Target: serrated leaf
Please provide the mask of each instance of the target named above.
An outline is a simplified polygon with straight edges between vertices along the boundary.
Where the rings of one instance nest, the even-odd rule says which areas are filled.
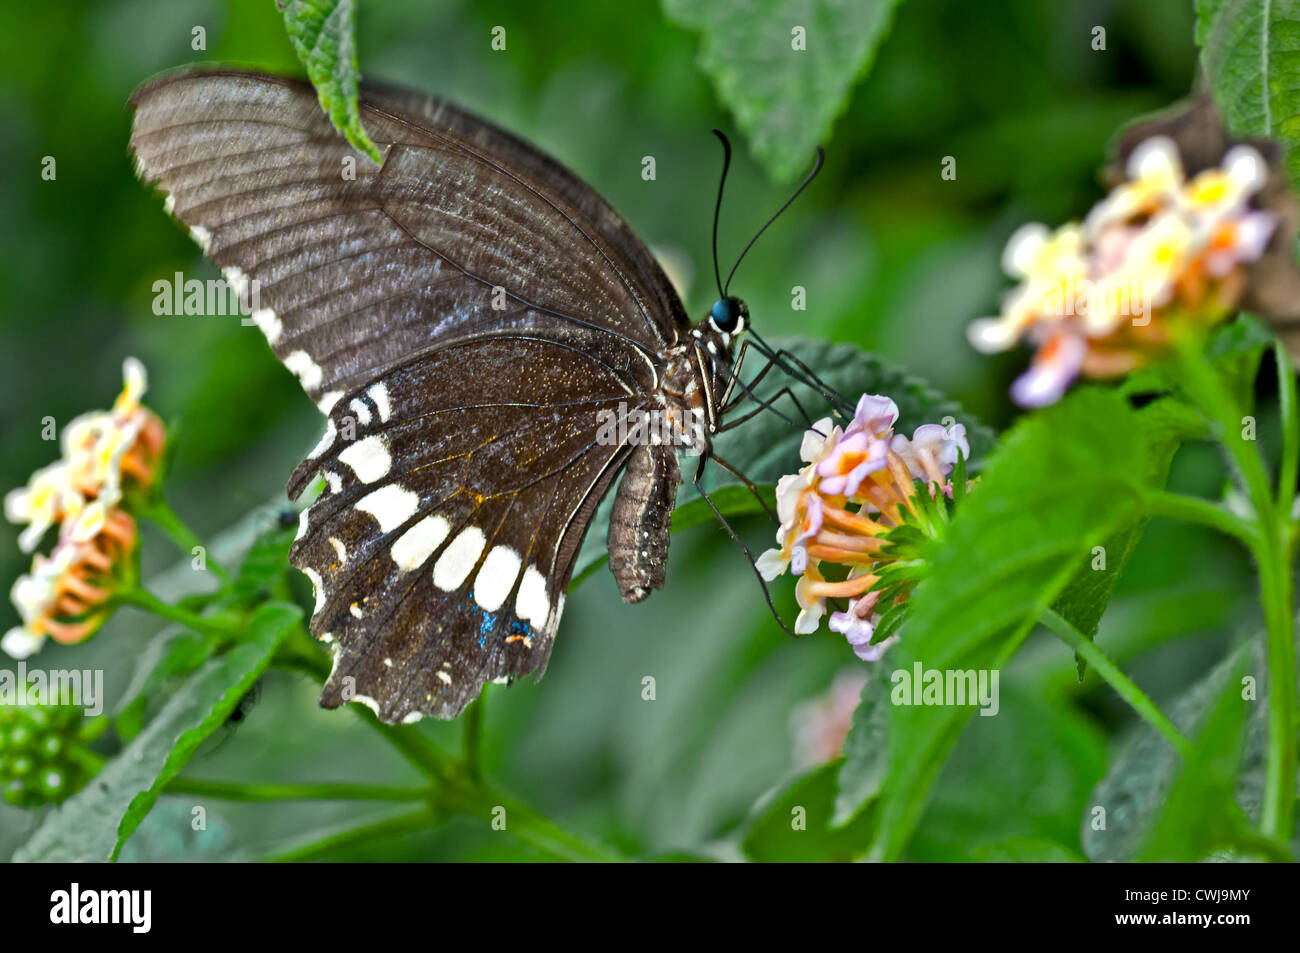
[[[355,36],[355,0],[282,0],[281,7],[288,36],[318,94],[321,106],[336,127],[354,147],[378,164],[384,159],[363,128],[358,105],[360,75],[357,59]]]
[[[853,86],[865,75],[890,24],[897,0],[663,0],[664,11],[671,20],[701,34],[700,66],[713,80],[719,99],[729,107],[757,157],[773,177],[784,181],[810,165],[815,147],[827,138],[832,124],[845,107]],[[797,49],[797,30],[802,30],[805,49]]]
[[[1083,387],[1056,406],[1023,419],[989,460],[978,490],[971,493],[949,527],[943,544],[933,550],[931,575],[914,591],[910,618],[886,664],[909,671],[919,662],[926,671],[1001,669],[1073,575],[1080,559],[1139,510],[1146,453],[1136,414],[1114,392]],[[900,857],[924,808],[930,787],[972,710],[972,706],[890,706],[890,767],[880,795],[880,818],[870,856],[886,860]]]
[[[1100,730],[1068,701],[1044,697],[1005,671],[999,679],[996,716],[975,716],[961,736],[934,786],[935,793],[905,854],[912,861],[990,860],[980,852],[1032,840],[1068,848],[1081,860],[1077,821],[1106,765],[1105,737]]]
[[[225,653],[210,660],[184,684],[135,739],[113,758],[87,787],[49,814],[27,843],[13,855],[16,861],[106,861],[115,859],[126,840],[152,808],[168,781],[180,771],[205,737],[220,726],[266,668],[279,643],[299,621],[302,612],[295,606],[268,602],[252,615],[244,639]]]
[[[1201,49],[1201,60],[1215,99],[1231,132],[1239,137],[1268,137],[1282,143],[1287,153],[1283,161],[1293,188],[1300,185],[1300,94],[1300,0],[1197,0],[1196,40]]]

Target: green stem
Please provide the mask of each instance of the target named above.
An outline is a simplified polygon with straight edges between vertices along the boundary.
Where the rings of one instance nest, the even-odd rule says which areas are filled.
[[[378,732],[418,770],[432,780],[442,782],[455,771],[448,758],[413,725],[389,725],[381,722],[369,708],[349,703],[348,708],[352,709],[365,723]],[[298,626],[282,644],[273,661],[273,665],[305,673],[321,683],[330,675],[331,664],[303,626]]]
[[[289,800],[423,801],[430,797],[429,788],[417,788],[341,783],[285,784],[245,784],[186,778],[175,778],[167,784],[166,793],[197,796],[223,800],[251,802]]]
[[[451,812],[479,819],[485,823],[493,821],[500,815],[504,823],[503,831],[517,840],[536,848],[557,859],[572,862],[621,862],[627,858],[607,850],[567,830],[527,805],[483,782],[471,784],[459,790],[447,791],[440,802]],[[504,809],[504,815],[495,814],[497,808]]]
[[[263,858],[266,862],[298,862],[312,860],[327,856],[337,850],[359,844],[365,844],[379,838],[402,835],[426,829],[437,820],[434,810],[427,807],[413,812],[398,815],[357,827],[341,831],[299,846],[272,853]]]
[[[426,816],[426,825],[451,813],[482,819],[486,824],[494,820],[493,808],[505,807],[506,832],[558,859],[576,861],[611,861],[623,859],[560,827],[530,807],[492,788],[481,776],[481,739],[485,708],[482,695],[464,715],[464,760],[454,762],[420,732],[418,725],[391,725],[381,722],[369,708],[356,705],[348,706],[434,783],[432,792],[425,792],[434,807]],[[274,664],[305,672],[323,681],[329,675],[329,665],[304,629],[300,628],[286,639],[276,657]],[[354,842],[348,831],[275,857],[271,859],[308,859]],[[405,831],[401,817],[378,824],[382,834],[390,823]],[[375,836],[371,825],[361,829],[364,836]],[[422,815],[405,815],[412,819]]]
[[[1192,750],[1191,743],[1150,698],[1120,669],[1105,654],[1093,641],[1082,634],[1067,620],[1049,608],[1040,618],[1043,624],[1059,636],[1078,654],[1086,660],[1092,669],[1112,687],[1134,710],[1169,742],[1182,757],[1187,758]]]
[[[155,523],[170,540],[187,556],[192,556],[195,547],[202,547],[206,566],[223,581],[229,581],[230,573],[213,558],[209,549],[202,541],[160,496],[155,496],[139,510],[139,514]]]
[[[1297,679],[1292,577],[1283,539],[1290,532],[1288,526],[1267,535],[1255,549],[1260,571],[1260,585],[1267,629],[1268,685],[1268,757],[1260,832],[1267,836],[1289,844],[1294,826],[1297,763],[1296,732]]]
[[[1297,679],[1293,597],[1290,561],[1292,524],[1289,509],[1282,501],[1294,494],[1295,434],[1284,433],[1281,480],[1292,480],[1288,490],[1279,485],[1275,500],[1260,452],[1240,436],[1241,410],[1195,342],[1183,341],[1178,351],[1183,386],[1212,424],[1216,434],[1230,456],[1253,509],[1257,526],[1251,549],[1259,566],[1261,599],[1266,623],[1269,679],[1268,704],[1268,755],[1261,823],[1261,834],[1288,843],[1294,826],[1297,763],[1296,740]],[[1281,383],[1283,431],[1295,429],[1294,380]]]
[[[1253,546],[1258,536],[1257,528],[1251,523],[1242,519],[1221,506],[1210,501],[1161,490],[1148,492],[1146,499],[1147,505],[1152,515],[1167,517],[1205,526],[1238,539],[1248,546]]]
[[[1293,369],[1290,354],[1280,338],[1273,340],[1278,379],[1282,441],[1276,504],[1280,514],[1288,518],[1295,500],[1300,468],[1300,409],[1297,405],[1297,393],[1296,376]]]
[[[223,639],[236,639],[241,633],[235,628],[219,624],[174,605],[165,602],[139,586],[128,586],[118,591],[114,597],[118,602],[148,611],[160,617],[180,624],[197,632],[216,636]]]
[[[1198,339],[1190,338],[1179,342],[1179,367],[1184,387],[1210,422],[1213,435],[1227,451],[1243,488],[1255,511],[1255,515],[1261,526],[1268,524],[1274,507],[1267,474],[1254,442],[1241,436],[1243,426],[1242,415],[1234,399],[1213,368],[1204,358],[1204,343]]]

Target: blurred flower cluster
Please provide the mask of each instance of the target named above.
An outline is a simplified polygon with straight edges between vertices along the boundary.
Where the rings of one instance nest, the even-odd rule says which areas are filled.
[[[828,628],[844,635],[860,659],[877,661],[897,637],[879,628],[881,600],[897,603],[906,598],[919,553],[918,545],[935,536],[946,515],[946,503],[954,491],[948,474],[970,454],[963,425],[926,424],[917,428],[911,438],[893,431],[899,410],[893,400],[880,395],[862,395],[847,427],[834,426],[826,417],[805,433],[800,453],[805,465],[799,472],[782,477],[777,486],[778,547],[764,552],[756,563],[762,576],[770,581],[788,570],[799,578],[795,592],[800,608],[794,630],[802,635],[816,631],[831,599],[847,599],[847,609],[830,614]],[[822,571],[825,563],[848,568],[844,578],[828,579]],[[903,586],[892,584],[906,576]]]
[[[49,529],[57,527],[57,540],[49,555],[36,554],[30,572],[18,578],[10,594],[24,624],[10,629],[0,641],[0,648],[14,658],[24,658],[38,651],[47,636],[61,643],[76,643],[90,637],[104,620],[101,608],[112,594],[115,572],[133,552],[137,536],[135,521],[124,507],[124,490],[150,487],[155,481],[165,439],[164,427],[158,417],[140,402],[146,387],[145,368],[131,357],[124,362],[124,388],[111,410],[85,413],[68,424],[62,432],[62,459],[33,473],[26,486],[9,492],[4,501],[7,519],[25,526],[18,540],[24,552],[33,552]]]
[[[1260,195],[1269,178],[1270,168],[1256,148],[1242,143],[1227,149],[1218,163],[1190,177],[1185,175],[1177,143],[1166,135],[1155,135],[1139,143],[1128,155],[1125,179],[1080,222],[1067,224],[1052,232],[1040,224],[1025,225],[1011,237],[1003,256],[1004,269],[1021,283],[1007,296],[1000,316],[975,320],[967,331],[974,347],[985,352],[1003,351],[1025,340],[1037,349],[1030,369],[1015,381],[1011,395],[1020,406],[1033,407],[1054,403],[1080,374],[1097,378],[1120,376],[1161,355],[1178,334],[1195,332],[1221,322],[1241,306],[1247,290],[1249,265],[1260,260],[1279,226],[1279,216],[1260,205]]]
[[[790,722],[794,743],[794,760],[799,767],[806,768],[826,763],[840,756],[852,725],[852,717],[857,708],[868,677],[861,668],[840,671],[835,677],[830,688],[821,696],[803,702],[792,711]]]

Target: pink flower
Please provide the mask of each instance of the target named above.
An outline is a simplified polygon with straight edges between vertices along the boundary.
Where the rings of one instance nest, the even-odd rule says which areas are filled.
[[[911,439],[901,434],[894,436],[889,448],[901,457],[906,464],[913,478],[927,482],[942,483],[960,458],[969,458],[970,451],[963,424],[955,424],[948,428],[935,424],[926,424],[916,428]]]
[[[891,430],[898,417],[898,409],[896,403],[891,399],[882,395],[872,395],[862,394],[856,407],[853,419],[845,433],[863,432],[875,436],[883,436],[885,432]]]
[[[794,573],[799,574],[804,573],[808,565],[807,542],[817,536],[821,531],[824,517],[821,497],[816,494],[807,494],[805,515],[799,532],[791,546],[791,568]]]
[[[1036,354],[1030,368],[1013,382],[1011,393],[1014,401],[1021,406],[1029,408],[1046,406],[1055,403],[1079,375],[1087,349],[1087,344],[1081,335],[1062,331],[1051,336],[1040,348]]]
[[[821,492],[828,496],[852,496],[856,494],[863,480],[872,473],[886,466],[889,447],[888,441],[877,436],[875,432],[850,429],[846,435],[816,467],[816,472],[822,479],[819,487]]]

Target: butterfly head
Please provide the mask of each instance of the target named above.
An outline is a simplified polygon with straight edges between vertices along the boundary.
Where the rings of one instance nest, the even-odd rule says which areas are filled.
[[[734,297],[726,296],[716,301],[710,310],[707,320],[712,330],[731,337],[741,334],[745,331],[749,316],[748,308],[742,300]]]

